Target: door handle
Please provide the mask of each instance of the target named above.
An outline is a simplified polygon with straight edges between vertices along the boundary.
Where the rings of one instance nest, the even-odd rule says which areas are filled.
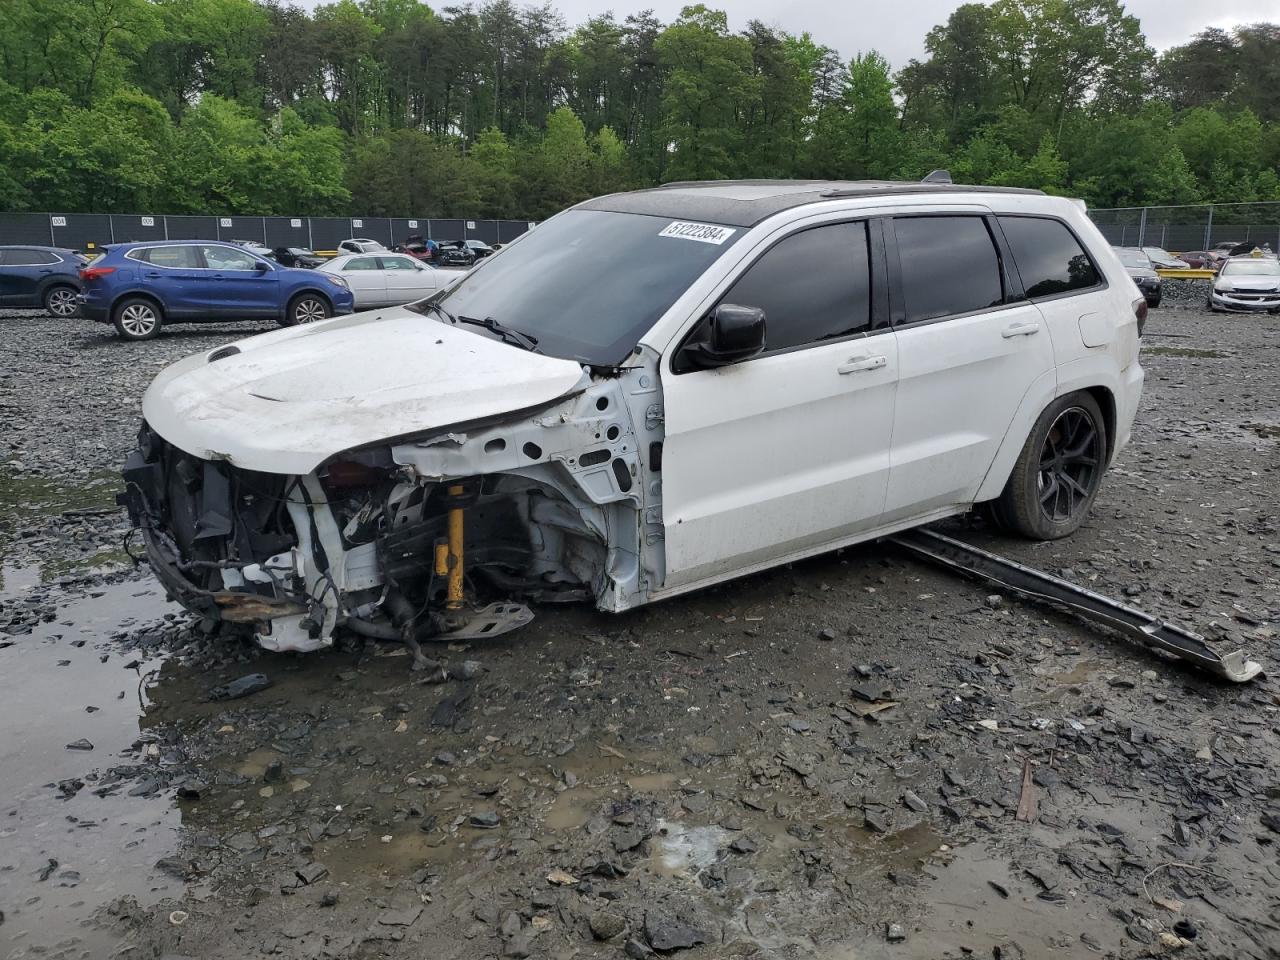
[[[152,271],[145,274],[144,273],[144,277],[150,279],[160,278],[163,275],[156,271]]]
[[[1040,323],[1032,321],[1025,321],[1011,324],[1003,329],[1001,333],[1002,337],[1007,339],[1019,336],[1029,336],[1038,333],[1040,329]]]
[[[852,358],[847,362],[837,367],[837,374],[846,375],[856,372],[880,369],[887,366],[887,358],[881,354],[876,356],[861,356]]]

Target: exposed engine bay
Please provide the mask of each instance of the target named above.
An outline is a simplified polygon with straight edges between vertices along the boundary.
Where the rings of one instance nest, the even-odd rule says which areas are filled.
[[[304,476],[247,470],[217,455],[201,457],[172,445],[146,424],[124,469],[126,506],[142,534],[148,561],[172,597],[203,617],[251,626],[261,646],[277,651],[311,651],[331,645],[341,632],[407,643],[422,666],[421,642],[497,636],[532,620],[528,603],[593,600],[602,610],[621,611],[644,601],[663,577],[660,487],[662,409],[656,378],[640,367],[584,377],[573,394],[541,409],[338,453]]]

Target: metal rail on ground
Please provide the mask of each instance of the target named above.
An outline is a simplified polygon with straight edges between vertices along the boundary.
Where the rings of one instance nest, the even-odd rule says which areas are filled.
[[[1223,655],[1212,649],[1200,635],[1060,578],[988,552],[928,529],[915,529],[889,537],[888,541],[919,557],[957,572],[984,580],[1027,598],[1062,607],[1086,620],[1112,629],[1146,646],[1172,655],[1206,672],[1236,683],[1247,682],[1262,673],[1262,666],[1238,651]]]

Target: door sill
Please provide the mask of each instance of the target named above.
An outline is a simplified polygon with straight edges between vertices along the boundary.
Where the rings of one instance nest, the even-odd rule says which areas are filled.
[[[651,592],[642,603],[615,608],[618,612],[633,607],[670,598],[773,568],[876,539],[966,512],[972,508],[972,503],[962,503],[935,509],[926,513],[873,528],[851,536],[830,541],[775,558],[750,564],[734,571],[707,577],[671,588],[660,588]]]

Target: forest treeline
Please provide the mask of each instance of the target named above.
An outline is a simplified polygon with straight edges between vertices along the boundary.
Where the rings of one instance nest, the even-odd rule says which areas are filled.
[[[924,56],[894,69],[874,48],[874,35],[848,60],[816,38],[754,21],[736,33],[722,11],[696,4],[665,24],[646,11],[568,24],[553,6],[496,1],[434,8],[414,0],[337,0],[309,11],[273,0],[6,0],[0,26],[0,209],[102,212],[456,216],[542,218],[588,195],[675,180],[739,177],[918,178],[936,166],[950,168],[957,181],[1036,187],[1083,197],[1093,206],[1280,200],[1280,25],[1256,24],[1229,32],[1209,28],[1158,56],[1119,0],[1010,0],[962,5],[926,35]]]

